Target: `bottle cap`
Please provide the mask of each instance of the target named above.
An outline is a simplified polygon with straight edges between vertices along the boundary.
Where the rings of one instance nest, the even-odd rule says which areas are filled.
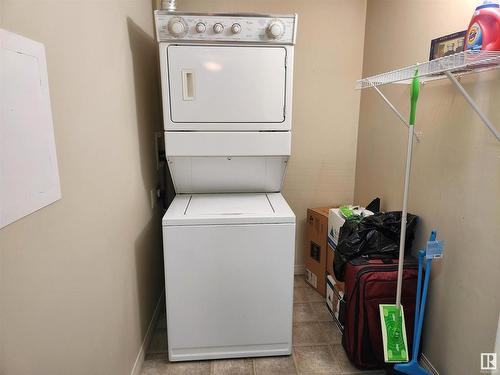
[[[500,6],[500,0],[483,0],[479,1],[477,6],[475,10],[479,10],[485,8],[499,8]]]

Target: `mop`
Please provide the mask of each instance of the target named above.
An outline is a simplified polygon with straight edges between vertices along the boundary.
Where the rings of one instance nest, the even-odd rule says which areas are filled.
[[[432,261],[433,258],[441,258],[443,247],[441,241],[436,241],[436,231],[432,230],[427,247],[427,250],[420,250],[418,256],[418,277],[414,329],[412,357],[411,362],[400,364],[395,364],[394,369],[402,373],[412,375],[432,375],[429,371],[420,366],[418,362],[418,356],[423,323],[423,319],[424,315]],[[426,264],[424,284],[422,292],[422,272],[424,258],[426,258]]]
[[[403,274],[404,253],[406,241],[407,206],[413,143],[413,138],[416,110],[416,106],[419,93],[419,87],[418,70],[416,70],[412,81],[411,90],[411,100],[410,119],[408,129],[408,140],[406,161],[402,215],[401,220],[401,228],[399,252],[398,277],[397,282],[396,301],[395,305],[391,304],[379,304],[381,322],[384,356],[385,362],[389,363],[408,362],[408,350],[404,317],[404,312],[401,303],[402,280]]]

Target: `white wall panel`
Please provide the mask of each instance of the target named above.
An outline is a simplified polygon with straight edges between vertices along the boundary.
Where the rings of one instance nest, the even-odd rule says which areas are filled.
[[[44,46],[39,43],[0,29],[0,228],[5,226],[61,198],[58,169],[53,129]]]

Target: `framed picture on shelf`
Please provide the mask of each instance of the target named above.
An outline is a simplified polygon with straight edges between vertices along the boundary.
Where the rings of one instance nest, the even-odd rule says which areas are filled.
[[[433,60],[461,52],[464,50],[464,43],[465,37],[467,30],[462,31],[451,34],[434,39],[431,41],[430,54],[429,60]]]

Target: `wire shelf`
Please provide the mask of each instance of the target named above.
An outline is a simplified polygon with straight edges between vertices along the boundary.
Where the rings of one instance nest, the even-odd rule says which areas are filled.
[[[361,89],[393,83],[397,83],[410,84],[417,68],[420,82],[446,78],[445,72],[449,72],[461,75],[500,67],[500,51],[466,51],[423,63],[419,63],[399,69],[358,80],[356,84],[356,89]]]

